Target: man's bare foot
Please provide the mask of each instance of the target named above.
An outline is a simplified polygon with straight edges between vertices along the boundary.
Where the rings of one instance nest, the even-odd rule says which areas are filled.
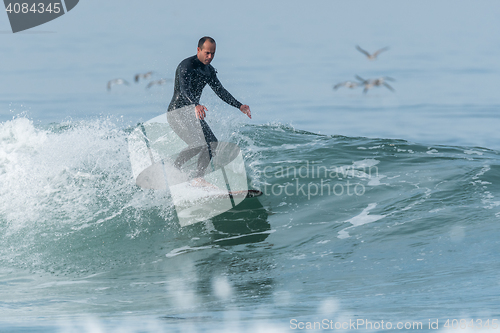
[[[220,190],[220,188],[208,182],[203,178],[199,177],[191,180],[190,185],[196,187],[200,187],[207,188],[213,190]]]

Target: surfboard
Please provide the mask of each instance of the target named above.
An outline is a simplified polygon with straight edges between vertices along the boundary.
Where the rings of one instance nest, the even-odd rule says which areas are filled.
[[[251,189],[247,191],[246,196],[248,198],[258,197],[262,195],[264,193],[259,190]]]
[[[175,134],[168,124],[166,114],[163,114],[137,126],[128,137],[129,152],[133,175],[137,185],[142,188],[147,189],[169,191],[181,226],[185,226],[206,220],[232,209],[246,199],[260,196],[263,193],[257,190],[248,189],[246,172],[242,152],[236,144],[228,142],[218,142],[211,147],[213,155],[209,169],[204,176],[205,180],[214,185],[220,190],[215,192],[199,187],[190,185],[197,163],[197,155],[185,163],[181,169],[174,166],[174,161],[184,149],[188,148],[186,143]]]
[[[250,189],[246,191],[229,191],[228,194],[234,196],[232,197],[239,196],[243,196],[246,198],[252,198],[261,196],[263,194],[261,191],[253,189]]]
[[[209,193],[209,197],[216,198],[224,198],[227,196],[234,198],[255,198],[260,196],[263,194],[260,190],[250,189],[249,190],[237,191],[208,191]]]

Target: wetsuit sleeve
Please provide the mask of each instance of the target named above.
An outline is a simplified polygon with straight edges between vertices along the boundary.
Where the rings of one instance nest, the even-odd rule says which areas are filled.
[[[192,104],[199,105],[199,103],[197,102],[190,83],[190,79],[189,74],[192,69],[189,65],[184,65],[179,68],[179,90],[180,94],[184,97],[184,99],[188,101]]]
[[[242,105],[242,103],[241,103],[237,100],[224,88],[219,80],[215,74],[214,74],[211,79],[208,83],[212,89],[222,100],[230,105],[235,107],[239,109]]]

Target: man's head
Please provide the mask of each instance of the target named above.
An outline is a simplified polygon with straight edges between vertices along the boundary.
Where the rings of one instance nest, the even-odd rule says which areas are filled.
[[[198,59],[205,65],[208,65],[213,59],[215,54],[216,46],[215,40],[213,38],[205,36],[200,39],[198,43],[197,54]]]

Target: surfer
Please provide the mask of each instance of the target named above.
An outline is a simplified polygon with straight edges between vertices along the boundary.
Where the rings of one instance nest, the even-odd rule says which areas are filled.
[[[215,68],[210,64],[214,58],[216,47],[215,39],[208,37],[203,37],[198,41],[197,54],[183,60],[178,66],[176,70],[173,96],[167,111],[167,118],[172,130],[189,146],[182,150],[173,164],[180,169],[183,164],[198,154],[197,169],[193,179],[190,185],[213,187],[215,186],[206,181],[203,177],[213,155],[213,151],[217,146],[217,139],[205,120],[207,108],[199,103],[203,88],[208,84],[217,95],[226,103],[237,108],[251,119],[250,107],[239,102],[224,88],[217,77]]]

